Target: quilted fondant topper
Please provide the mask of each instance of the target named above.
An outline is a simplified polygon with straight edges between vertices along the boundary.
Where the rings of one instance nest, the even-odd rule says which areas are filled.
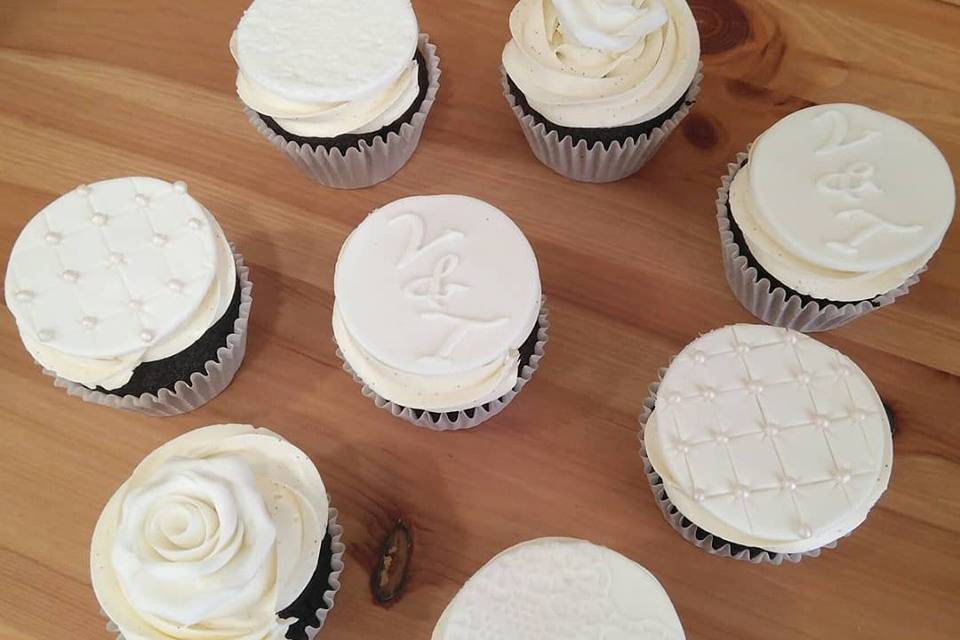
[[[145,350],[175,332],[202,305],[216,275],[218,255],[217,226],[208,212],[188,194],[185,182],[170,183],[149,177],[117,178],[79,187],[48,205],[26,225],[13,247],[5,281],[5,299],[23,334],[65,354],[91,358],[112,358]]]

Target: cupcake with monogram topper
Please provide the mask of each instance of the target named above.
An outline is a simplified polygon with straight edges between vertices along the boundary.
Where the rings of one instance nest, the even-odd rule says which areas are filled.
[[[955,187],[949,166],[938,148],[919,131],[902,120],[855,104],[828,104],[801,110],[776,123],[731,164],[718,192],[717,213],[727,280],[739,301],[763,322],[804,331],[832,330],[890,303],[909,292],[939,247],[955,213]]]
[[[696,22],[686,0],[519,0],[509,18],[511,37],[502,54],[502,82],[505,95],[535,156],[548,167],[567,178],[589,182],[612,182],[637,172],[657,151],[690,110],[700,92],[700,41]]]
[[[310,179],[335,188],[366,188],[389,178],[407,162],[415,150],[439,87],[440,68],[436,48],[420,30],[410,0],[254,0],[242,17],[230,41],[230,50],[238,66],[237,91],[252,125]]]
[[[530,380],[544,352],[549,324],[535,255],[523,232],[502,212],[484,201],[460,195],[411,196],[391,203],[371,213],[347,238],[337,259],[334,287],[333,332],[345,368],[362,386],[363,394],[373,399],[376,405],[413,424],[440,431],[474,427],[500,413]]]
[[[81,186],[48,205],[27,223],[12,249],[5,279],[5,297],[26,349],[59,386],[89,402],[163,416],[185,413],[208,403],[229,385],[243,360],[252,299],[249,272],[210,212],[189,194],[186,183],[131,176]]]

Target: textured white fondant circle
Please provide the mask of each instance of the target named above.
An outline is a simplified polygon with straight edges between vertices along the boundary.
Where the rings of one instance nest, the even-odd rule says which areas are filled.
[[[413,196],[395,201],[371,213],[347,239],[338,258],[335,276],[335,297],[344,323],[365,352],[394,369],[425,375],[440,375],[467,372],[492,363],[519,346],[531,331],[539,309],[541,292],[537,263],[532,249],[523,233],[504,213],[486,202],[461,195]]]
[[[654,428],[644,435],[651,461],[666,482],[671,499],[682,504],[681,512],[697,524],[732,541],[764,548],[787,546],[825,537],[810,548],[831,542],[858,526],[885,487],[890,474],[892,440],[884,406],[867,376],[848,357],[798,332],[762,325],[734,325],[708,333],[687,346],[672,362],[657,393]]]
[[[685,636],[678,616],[668,596],[656,578],[640,565],[611,550],[585,541],[565,538],[542,538],[517,545],[499,554],[472,576],[451,602],[436,625],[431,640],[536,640],[545,638],[577,640],[589,638],[616,640],[682,640]]]
[[[397,77],[413,58],[418,40],[417,21],[410,0],[255,0],[241,19],[236,31],[236,58],[241,71],[252,81],[286,99],[311,102],[337,102],[361,99],[371,96]]]
[[[938,148],[916,128],[894,117],[858,105],[833,103],[804,109],[784,118],[761,136],[752,149],[750,159],[752,193],[760,223],[785,248],[816,265],[844,271],[863,272],[887,269],[916,258],[938,245],[952,220],[955,204],[955,190],[949,166]]]
[[[55,200],[27,223],[13,247],[5,281],[5,300],[22,331],[50,347],[75,357],[108,358],[145,350],[176,331],[201,306],[216,273],[218,249],[216,232],[206,211],[186,191],[159,179],[132,176],[85,185]]]

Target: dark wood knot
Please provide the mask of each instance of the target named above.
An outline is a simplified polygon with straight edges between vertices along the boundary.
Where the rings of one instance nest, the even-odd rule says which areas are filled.
[[[704,55],[716,54],[733,49],[746,42],[750,35],[750,26],[747,16],[737,2],[733,0],[691,0],[689,3],[697,22],[700,33],[701,45],[701,50]]]
[[[378,560],[371,577],[371,588],[374,599],[378,604],[384,605],[392,602],[399,598],[407,578],[409,567],[413,552],[413,537],[411,531],[402,519],[398,519],[391,530],[387,534],[380,551]]]
[[[716,125],[712,123],[710,118],[697,112],[693,112],[688,115],[681,125],[681,129],[685,138],[694,146],[700,149],[707,150],[713,148],[719,143],[720,135]]]

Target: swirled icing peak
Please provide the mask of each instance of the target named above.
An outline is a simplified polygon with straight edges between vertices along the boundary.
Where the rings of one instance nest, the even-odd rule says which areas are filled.
[[[583,46],[613,52],[623,52],[635,46],[649,34],[658,30],[666,24],[669,16],[662,4],[657,0],[552,0],[559,17],[561,29],[565,35]]]
[[[150,454],[109,501],[97,523],[91,547],[91,579],[101,607],[128,640],[270,640],[282,638],[293,620],[279,618],[277,614],[295,601],[308,584],[318,562],[321,543],[326,532],[328,501],[319,473],[306,455],[275,433],[245,425],[218,425],[193,431],[170,442]]]

